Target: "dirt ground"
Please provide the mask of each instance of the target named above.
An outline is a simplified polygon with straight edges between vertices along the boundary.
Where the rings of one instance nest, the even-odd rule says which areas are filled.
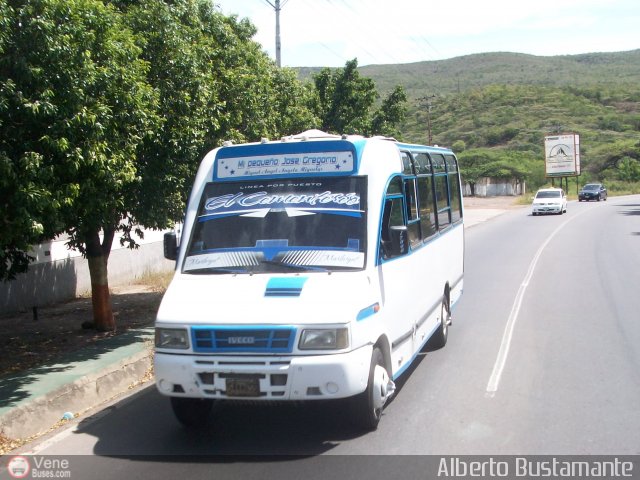
[[[48,363],[63,355],[80,349],[103,338],[124,333],[130,329],[152,325],[167,281],[153,280],[149,282],[111,289],[113,307],[117,328],[116,332],[102,333],[81,328],[83,322],[92,320],[91,298],[80,298],[52,306],[39,308],[35,319],[32,310],[9,316],[0,315],[0,347],[3,353],[0,357],[0,377]],[[467,209],[481,208],[500,209],[519,208],[518,197],[465,197],[464,204]]]
[[[472,209],[478,208],[481,209],[509,209],[518,208],[522,206],[521,200],[523,196],[506,196],[484,197],[472,197],[468,196],[463,199],[465,208]]]
[[[80,349],[101,339],[124,333],[130,329],[152,325],[162,296],[163,289],[155,285],[136,284],[123,287],[112,288],[112,303],[117,328],[116,332],[99,332],[82,328],[83,322],[92,320],[91,298],[80,298],[51,306],[38,308],[36,320],[32,311],[0,316],[0,347],[3,353],[0,357],[0,377],[55,361],[60,356]]]

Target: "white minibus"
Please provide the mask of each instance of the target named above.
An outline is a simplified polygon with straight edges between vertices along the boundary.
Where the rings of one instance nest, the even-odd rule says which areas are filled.
[[[450,149],[408,144],[384,137],[336,136],[314,130],[276,141],[223,146],[208,153],[200,165],[189,201],[179,243],[173,233],[165,234],[165,257],[176,260],[176,271],[159,307],[155,328],[155,375],[157,390],[170,397],[175,417],[186,426],[203,425],[215,402],[251,400],[252,406],[271,401],[341,400],[353,410],[352,417],[360,429],[376,429],[385,403],[395,391],[394,380],[404,373],[428,341],[436,348],[446,344],[452,308],[463,292],[464,231],[460,177],[456,157]]]

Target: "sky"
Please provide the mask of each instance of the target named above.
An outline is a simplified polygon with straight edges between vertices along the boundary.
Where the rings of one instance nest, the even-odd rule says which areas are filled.
[[[447,59],[475,53],[500,52],[524,53],[541,56],[570,55],[584,53],[626,51],[640,48],[640,1],[632,0],[280,0],[280,29],[282,66],[295,67],[309,66],[342,67],[347,61],[357,58],[360,66],[375,64],[396,64]],[[249,18],[259,31],[254,38],[275,60],[275,0],[212,0],[223,14]]]

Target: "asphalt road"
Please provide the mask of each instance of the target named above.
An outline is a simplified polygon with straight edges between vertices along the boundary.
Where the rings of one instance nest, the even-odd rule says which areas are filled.
[[[628,196],[597,203],[570,202],[567,214],[532,217],[528,208],[513,210],[466,231],[465,292],[456,309],[447,347],[425,353],[399,384],[399,391],[387,408],[377,431],[362,436],[349,428],[344,412],[336,405],[248,407],[230,406],[222,408],[208,426],[197,434],[184,431],[173,418],[168,401],[149,386],[83,422],[36,445],[32,453],[54,455],[96,455],[102,458],[80,462],[89,470],[110,472],[93,478],[167,478],[182,471],[191,478],[280,478],[295,470],[295,477],[326,478],[326,468],[335,469],[335,478],[392,476],[400,468],[419,470],[422,466],[383,457],[348,462],[343,455],[493,455],[640,454],[640,196]],[[191,463],[177,455],[242,455],[212,464],[207,461]],[[302,455],[295,458],[241,457],[245,455]],[[334,459],[320,461],[317,455],[336,455]]]

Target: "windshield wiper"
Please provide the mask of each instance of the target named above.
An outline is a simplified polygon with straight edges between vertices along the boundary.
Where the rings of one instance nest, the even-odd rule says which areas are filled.
[[[309,271],[330,272],[327,268],[316,266],[302,265],[282,262],[270,260],[261,260],[260,263],[262,265],[266,265],[281,266],[288,269],[302,271]]]
[[[245,269],[242,270],[240,269],[222,268],[216,267],[206,267],[200,268],[187,270],[182,273],[189,274],[211,274],[209,273],[218,274],[246,274],[251,273]]]

